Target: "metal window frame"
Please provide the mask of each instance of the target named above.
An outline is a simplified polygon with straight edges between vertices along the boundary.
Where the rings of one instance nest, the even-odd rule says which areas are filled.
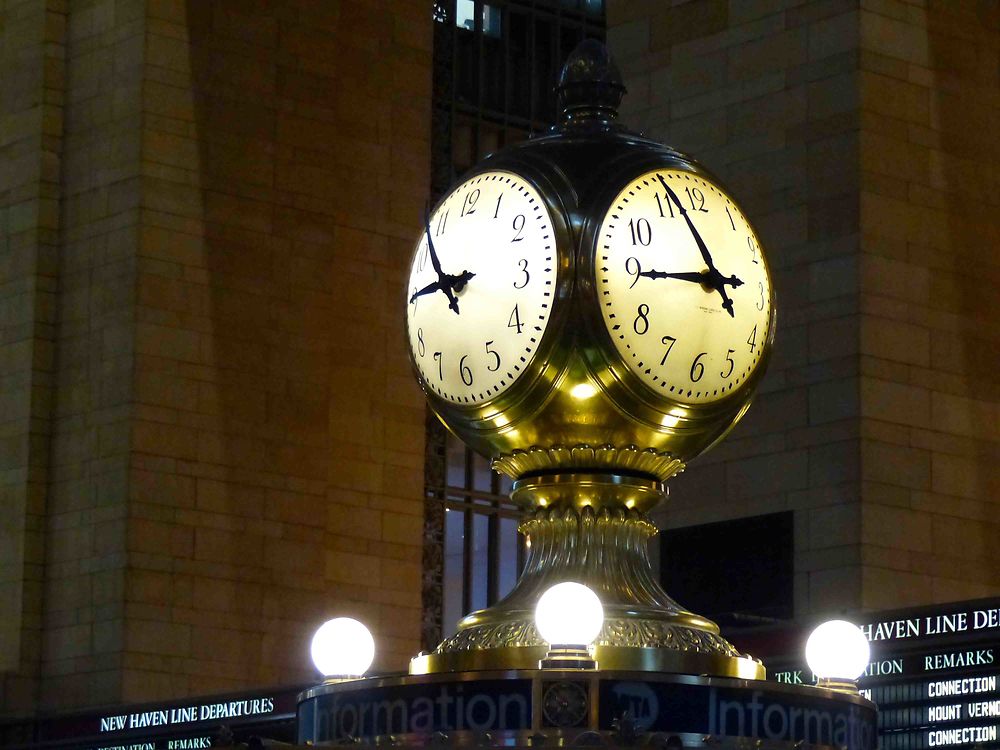
[[[580,37],[606,38],[605,7],[596,13],[584,9],[584,0],[475,0],[475,29],[471,31],[456,27],[457,0],[436,0],[430,4],[434,26],[431,146],[431,197],[435,202],[455,182],[459,172],[453,160],[453,134],[458,121],[472,125],[473,164],[482,158],[482,136],[485,127],[499,128],[498,148],[514,141],[511,136],[543,132],[552,124],[545,119],[546,108],[536,95],[536,74],[540,67],[537,32],[540,20],[553,24],[547,64],[553,77],[562,65],[564,51],[560,49],[563,28],[578,30]],[[506,495],[500,493],[500,476],[492,473],[490,493],[474,489],[474,459],[471,449],[464,450],[464,487],[448,485],[448,434],[443,425],[428,411],[426,422],[422,648],[432,650],[443,638],[445,509],[464,513],[463,587],[462,604],[466,614],[471,609],[475,515],[482,514],[488,516],[487,604],[492,604],[499,598],[500,576],[500,519],[521,516]],[[529,117],[511,113],[512,69],[510,50],[511,13],[523,15],[529,23],[527,76],[523,83],[529,90]],[[462,61],[456,53],[460,35],[474,35],[476,95],[475,102],[461,101],[455,96]],[[502,110],[483,105],[484,63],[488,45],[502,50]],[[483,5],[501,9],[501,36],[498,40],[483,33]],[[523,537],[518,544],[517,570],[522,570],[527,552]]]

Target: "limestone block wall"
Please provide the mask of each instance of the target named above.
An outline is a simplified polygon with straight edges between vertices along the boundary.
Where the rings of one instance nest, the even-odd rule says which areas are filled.
[[[0,591],[13,601],[37,590],[37,611],[2,637],[19,637],[27,655],[18,668],[5,668],[1,709],[8,714],[147,700],[313,680],[307,641],[320,621],[341,613],[369,622],[381,650],[375,668],[401,668],[419,648],[424,402],[409,372],[403,337],[403,275],[429,186],[431,17],[422,2],[290,0],[266,2],[179,0],[55,0],[65,23],[65,122],[58,125],[61,178],[52,192],[58,221],[51,437],[39,442],[52,455],[39,484],[40,564],[27,546],[2,545],[20,566]],[[5,350],[3,361],[23,370],[47,360]],[[24,416],[7,431],[23,441],[41,424]],[[30,488],[4,466],[14,494]],[[21,454],[5,446],[4,459],[16,470]],[[5,273],[14,254],[2,246]]]
[[[37,666],[41,651],[42,593],[45,553],[45,500],[50,451],[59,224],[60,159],[63,137],[66,20],[63,3],[38,0],[0,1],[0,255],[0,614],[0,704],[19,711],[29,706],[37,684]]]
[[[995,595],[1000,588],[1000,473],[997,468],[1000,457],[1000,333],[996,330],[1000,308],[1000,200],[997,193],[1000,150],[995,137],[1000,121],[1000,8],[994,3],[929,3],[881,2],[862,4],[858,83],[862,100],[861,141],[861,374],[864,607],[897,606]]]
[[[623,115],[626,122],[695,156],[722,177],[747,210],[764,240],[776,279],[779,316],[775,357],[755,404],[730,438],[673,482],[671,500],[659,523],[675,527],[785,510],[795,510],[795,607],[798,615],[847,609],[884,608],[996,594],[1000,587],[997,553],[988,540],[997,538],[998,375],[996,255],[1000,217],[996,204],[996,174],[1000,153],[989,135],[997,126],[997,9],[995,4],[896,0],[701,0],[660,3],[620,0],[608,4],[609,42],[629,85]]]
[[[623,121],[695,157],[722,178],[753,221],[768,252],[779,307],[774,358],[751,411],[725,442],[695,462],[671,484],[671,496],[657,520],[661,526],[676,527],[795,509],[795,603],[798,612],[857,605],[861,595],[861,536],[859,349],[860,340],[858,105],[856,62],[860,40],[857,2],[730,2],[715,0],[681,3],[610,2],[608,44],[622,67],[629,92],[624,101]]]

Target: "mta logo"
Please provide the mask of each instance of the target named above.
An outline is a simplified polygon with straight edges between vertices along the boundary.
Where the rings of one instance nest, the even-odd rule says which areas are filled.
[[[616,685],[612,688],[620,714],[626,711],[633,717],[639,727],[646,728],[652,726],[659,714],[659,703],[656,695],[647,684],[636,682],[623,682]]]

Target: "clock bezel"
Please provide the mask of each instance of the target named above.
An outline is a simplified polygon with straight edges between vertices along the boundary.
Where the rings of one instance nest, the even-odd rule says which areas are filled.
[[[773,347],[776,325],[774,277],[759,233],[743,209],[739,209],[758,241],[765,273],[769,284],[769,304],[768,333],[757,365],[747,378],[730,392],[715,399],[699,403],[688,403],[654,389],[632,370],[619,352],[603,318],[601,296],[597,286],[597,262],[600,246],[600,230],[618,195],[630,184],[647,172],[669,169],[688,173],[710,182],[732,198],[732,193],[721,180],[699,164],[675,152],[647,153],[622,160],[608,176],[604,186],[594,198],[583,229],[579,265],[580,296],[583,301],[585,325],[596,346],[586,349],[585,358],[589,369],[608,397],[617,407],[657,429],[678,432],[701,430],[707,421],[727,412],[737,412],[738,416],[718,434],[716,441],[727,433],[747,409],[759,382],[766,370]]]
[[[531,356],[514,382],[488,400],[477,404],[462,404],[441,397],[426,381],[417,364],[411,341],[409,315],[404,312],[404,326],[406,346],[411,367],[431,407],[447,426],[455,416],[482,436],[509,428],[522,415],[533,413],[546,399],[566,360],[566,348],[556,346],[559,331],[564,328],[573,287],[575,258],[570,245],[572,236],[567,212],[560,198],[567,187],[554,184],[560,175],[549,175],[528,162],[518,161],[513,164],[503,158],[489,158],[460,176],[432,207],[431,216],[462,185],[485,173],[506,172],[525,182],[536,191],[548,216],[552,231],[552,247],[556,273],[547,321]],[[423,232],[415,241],[407,266],[409,275]],[[464,440],[472,437],[463,435]]]

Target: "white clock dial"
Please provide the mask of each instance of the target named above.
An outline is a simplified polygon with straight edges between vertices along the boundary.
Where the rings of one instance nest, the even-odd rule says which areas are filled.
[[[620,357],[643,383],[658,393],[686,404],[705,404],[725,397],[749,378],[759,364],[771,326],[771,280],[756,234],[732,199],[711,181],[684,171],[665,169],[648,172],[628,184],[612,202],[599,231],[595,261],[596,287],[604,320]]]
[[[407,326],[412,356],[426,387],[454,404],[480,405],[506,391],[523,375],[537,348],[550,316],[556,283],[557,259],[552,220],[537,190],[519,175],[504,171],[490,171],[470,178],[453,190],[430,216],[411,263],[407,292]]]

